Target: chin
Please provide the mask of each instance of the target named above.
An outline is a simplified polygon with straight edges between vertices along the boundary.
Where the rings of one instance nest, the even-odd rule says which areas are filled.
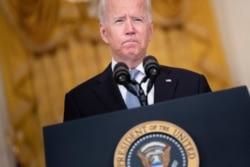
[[[139,53],[138,49],[131,49],[129,50],[125,52],[124,51],[124,55],[127,55],[129,57],[138,57],[139,54],[140,56],[140,51]]]
[[[123,55],[126,57],[129,58],[138,58],[139,57],[138,53],[128,53]]]
[[[134,61],[134,62],[137,61],[141,60],[145,57],[141,55],[127,55],[126,58],[127,60]]]

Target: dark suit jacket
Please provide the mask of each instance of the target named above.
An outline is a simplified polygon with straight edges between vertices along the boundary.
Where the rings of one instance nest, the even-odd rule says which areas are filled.
[[[114,111],[126,109],[126,105],[122,97],[118,87],[112,75],[111,63],[102,73],[87,81],[79,85],[67,93],[65,97],[64,120],[65,121],[106,113]],[[173,99],[202,93],[211,91],[207,81],[204,76],[187,70],[176,68],[171,67],[161,66],[161,71],[155,82],[155,90],[154,101],[155,103]]]

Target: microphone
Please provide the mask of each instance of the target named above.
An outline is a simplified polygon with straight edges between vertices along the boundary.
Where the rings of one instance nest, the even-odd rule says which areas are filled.
[[[136,96],[138,96],[136,91],[135,90],[131,85],[130,83],[134,84],[130,79],[130,75],[128,67],[125,63],[121,62],[118,62],[115,66],[114,68],[113,77],[117,83],[122,85],[126,87],[125,88]]]
[[[151,89],[152,88],[155,81],[155,80],[159,74],[160,72],[160,65],[158,63],[157,59],[154,57],[150,55],[149,55],[145,57],[143,61],[143,65],[147,78],[149,78],[149,82],[147,88],[147,93],[149,93]]]

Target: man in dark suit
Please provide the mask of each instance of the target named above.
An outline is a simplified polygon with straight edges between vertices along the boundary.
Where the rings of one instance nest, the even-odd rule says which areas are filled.
[[[129,69],[136,69],[140,72],[135,80],[139,83],[145,75],[145,71],[143,67],[143,60],[147,54],[147,48],[153,32],[153,22],[151,18],[151,7],[150,0],[100,0],[100,31],[103,41],[109,44],[112,52],[112,62],[102,73],[79,85],[67,93],[65,97],[65,102],[64,121],[72,120],[95,115],[107,113],[128,108],[125,99],[128,92],[126,88],[122,85],[117,84],[113,76],[113,72],[115,65],[119,62],[125,63]],[[160,66],[160,72],[156,79],[152,88],[147,95],[148,105],[168,100],[202,93],[211,91],[207,81],[204,76],[187,70],[164,66]],[[145,93],[148,81],[142,84]]]

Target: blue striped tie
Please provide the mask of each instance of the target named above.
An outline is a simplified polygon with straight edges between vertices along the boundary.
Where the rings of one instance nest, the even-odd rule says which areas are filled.
[[[138,97],[131,93],[132,92],[127,91],[126,97],[125,101],[128,109],[137,107],[141,106],[139,101]],[[136,76],[138,75],[140,71],[136,69],[134,69],[130,71],[131,79],[131,80],[135,80]],[[137,93],[139,91],[139,87],[140,86],[136,85],[131,84],[132,88],[133,86]]]

